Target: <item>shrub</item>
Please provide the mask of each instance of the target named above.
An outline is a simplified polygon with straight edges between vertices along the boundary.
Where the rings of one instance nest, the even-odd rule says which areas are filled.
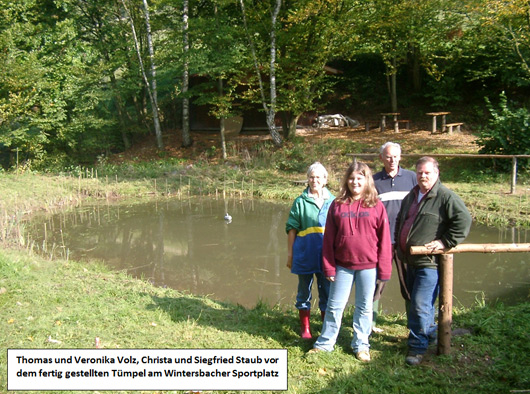
[[[505,93],[500,94],[499,109],[495,108],[487,98],[487,108],[492,116],[485,127],[479,130],[479,138],[477,142],[481,147],[479,153],[492,154],[519,155],[530,154],[530,122],[530,111],[526,108],[512,108],[509,104]],[[521,160],[519,166],[528,168],[528,160]],[[505,159],[501,164],[508,165]]]

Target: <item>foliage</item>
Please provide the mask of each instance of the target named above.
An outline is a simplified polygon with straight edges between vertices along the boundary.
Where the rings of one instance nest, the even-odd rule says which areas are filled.
[[[480,129],[478,143],[481,147],[480,152],[483,153],[513,155],[526,155],[530,154],[530,140],[528,137],[530,134],[530,112],[526,107],[514,108],[508,102],[507,95],[504,93],[500,94],[499,109],[494,108],[491,102],[487,100],[488,106],[491,116],[486,126]],[[522,167],[524,167],[524,160],[521,160]],[[528,166],[528,160],[526,160],[526,166]]]
[[[510,77],[513,78],[517,75],[522,77],[520,84],[530,83],[530,30],[529,5],[526,0],[512,0],[508,1],[488,0],[483,4],[471,2],[469,7],[478,6],[473,11],[478,13],[481,26],[486,32],[486,34],[491,34],[490,41],[493,44],[497,39],[503,47],[510,51],[512,58],[506,57],[501,58],[502,64],[508,68],[505,72],[505,77],[509,77],[509,70],[516,73]]]
[[[362,43],[364,53],[377,53],[384,63],[389,97],[388,103],[393,111],[398,111],[398,106],[396,80],[398,73],[405,64],[411,77],[408,79],[417,93],[421,84],[420,65],[428,72],[436,67],[440,59],[436,55],[442,48],[446,53],[448,44],[447,34],[458,24],[457,4],[450,0],[422,2],[412,0],[398,1],[384,1],[372,1],[362,5],[359,11],[364,17],[361,22],[363,26],[362,35],[367,38]]]
[[[530,28],[528,16],[528,3],[524,0],[499,1],[495,0],[471,0],[464,2],[456,2],[454,12],[456,22],[449,24],[452,28],[447,33],[446,38],[435,53],[437,60],[434,67],[428,68],[430,85],[434,87],[433,93],[428,96],[444,100],[446,105],[461,103],[476,103],[485,97],[508,89],[522,99],[527,100],[527,92],[530,85],[528,62],[530,55],[529,40]],[[440,90],[438,81],[442,82],[441,86],[446,85],[446,90]],[[444,84],[445,79],[449,80]]]
[[[382,0],[284,0],[278,17],[276,75],[278,118],[282,117],[285,137],[292,140],[296,134],[296,121],[302,112],[343,112],[355,118],[370,117],[388,109],[388,92],[392,92],[393,104],[397,104],[397,91],[400,106],[413,106],[407,112],[423,113],[430,107],[467,112],[466,124],[484,109],[483,97],[505,90],[528,107],[530,43],[530,27],[527,0],[471,0],[467,1],[439,0],[429,2]],[[151,108],[121,0],[89,0],[11,1],[0,0],[0,68],[0,154],[4,168],[22,165],[36,169],[94,163],[98,157],[127,149],[138,139],[152,134]],[[198,81],[187,95],[192,102],[192,117],[195,106],[205,105],[210,116],[218,118],[241,114],[250,108],[255,110],[261,100],[238,4],[231,0],[190,1],[190,47],[188,61],[190,74]],[[166,133],[175,131],[181,123],[182,79],[183,62],[181,1],[152,0],[149,7],[155,52],[160,118]],[[270,23],[271,3],[246,0],[245,6],[263,80],[267,85],[270,72]],[[127,6],[136,25],[141,57],[146,66],[150,65],[142,1],[126,0]]]

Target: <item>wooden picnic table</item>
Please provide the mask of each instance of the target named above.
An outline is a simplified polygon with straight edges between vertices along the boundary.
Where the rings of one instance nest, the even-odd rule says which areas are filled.
[[[398,133],[399,131],[399,127],[398,116],[401,114],[398,112],[391,112],[387,113],[381,113],[381,122],[380,131],[383,132],[385,131],[386,123],[386,116],[391,116],[393,117],[394,127],[394,132]]]
[[[445,131],[446,125],[446,115],[450,114],[450,112],[429,112],[431,113],[426,113],[426,115],[432,116],[432,134],[435,134],[437,130],[437,116],[441,116],[442,118],[441,132]]]

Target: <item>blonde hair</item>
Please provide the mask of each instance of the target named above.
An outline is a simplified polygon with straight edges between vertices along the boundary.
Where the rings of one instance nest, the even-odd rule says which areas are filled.
[[[354,161],[347,169],[341,182],[341,189],[339,197],[337,199],[339,203],[347,203],[353,201],[353,196],[348,186],[349,180],[352,173],[357,173],[363,175],[366,179],[366,183],[361,196],[364,207],[373,207],[376,205],[378,198],[378,194],[373,179],[372,172],[366,163]]]

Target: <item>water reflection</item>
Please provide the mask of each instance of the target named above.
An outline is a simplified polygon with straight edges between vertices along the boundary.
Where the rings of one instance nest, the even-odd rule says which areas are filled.
[[[195,294],[206,294],[218,299],[252,307],[260,300],[272,304],[294,304],[297,280],[286,268],[286,243],[285,224],[290,203],[274,203],[257,200],[224,200],[204,199],[131,205],[111,205],[88,207],[47,217],[34,218],[30,226],[30,237],[37,248],[48,254],[60,253],[76,260],[103,260],[114,269],[123,269],[135,276],[144,278],[160,286],[166,286]],[[488,300],[500,299],[509,303],[528,299],[529,275],[528,253],[455,255],[455,304],[470,305],[484,294]],[[488,243],[529,242],[528,230],[500,230],[475,225],[466,243]],[[381,304],[385,312],[402,312],[404,308],[395,277],[386,288]],[[224,219],[227,213],[232,217]]]

